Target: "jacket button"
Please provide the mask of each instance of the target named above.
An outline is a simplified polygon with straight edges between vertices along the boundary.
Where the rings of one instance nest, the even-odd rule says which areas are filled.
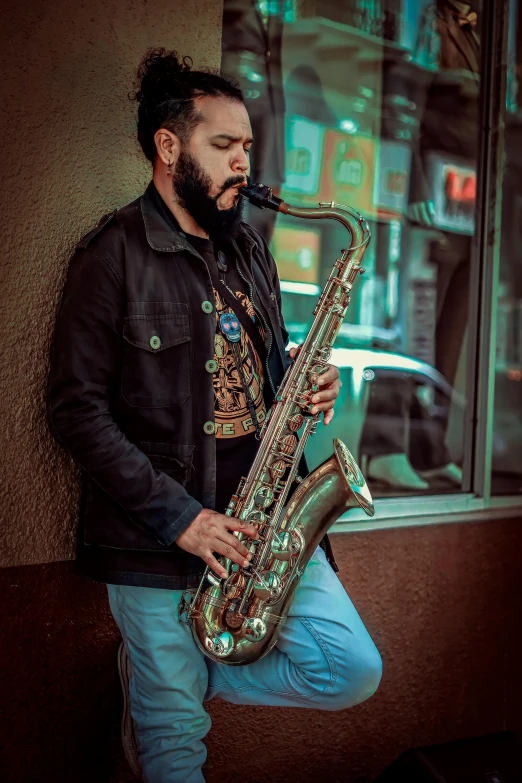
[[[215,430],[215,423],[211,421],[206,421],[203,427],[205,433],[211,435],[209,434],[214,434]]]
[[[159,337],[155,335],[153,335],[150,339],[150,344],[151,348],[155,350],[159,349],[161,345],[161,341]]]
[[[217,369],[218,368],[218,364],[216,360],[208,360],[205,365],[205,369],[210,373],[214,373]]]
[[[213,304],[209,301],[205,300],[202,304],[202,310],[206,313],[212,313],[213,309]]]

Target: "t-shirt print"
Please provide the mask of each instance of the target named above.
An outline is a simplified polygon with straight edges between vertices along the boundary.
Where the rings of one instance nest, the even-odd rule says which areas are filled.
[[[216,438],[234,438],[255,432],[255,426],[250,413],[231,344],[222,334],[219,325],[220,315],[233,312],[215,289],[216,313],[215,360],[219,367],[213,375],[215,402]],[[266,419],[266,410],[263,395],[264,376],[262,363],[248,335],[241,325],[241,337],[238,343],[244,376],[250,391],[259,425]],[[254,308],[248,296],[241,291],[234,292],[239,304],[256,323],[264,340],[264,333],[258,322]]]

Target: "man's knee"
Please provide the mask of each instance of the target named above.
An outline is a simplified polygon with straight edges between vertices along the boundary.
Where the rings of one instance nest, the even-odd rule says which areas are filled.
[[[382,662],[381,657],[375,645],[371,642],[360,646],[356,651],[352,649],[345,659],[338,662],[336,679],[329,692],[323,694],[321,708],[332,711],[347,709],[367,700],[377,691],[382,675]]]

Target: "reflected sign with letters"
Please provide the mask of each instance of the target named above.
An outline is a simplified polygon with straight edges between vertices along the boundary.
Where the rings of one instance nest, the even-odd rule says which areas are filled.
[[[285,181],[281,192],[284,199],[285,193],[298,194],[304,197],[309,197],[315,202],[319,200],[319,193],[324,133],[324,127],[301,117],[295,116],[289,119],[286,124],[286,148]]]
[[[434,224],[439,228],[461,234],[470,235],[474,233],[474,216],[476,197],[476,172],[475,168],[455,159],[451,160],[436,154],[430,154],[427,158],[428,164],[427,168],[431,198],[434,204],[435,210]]]
[[[383,140],[380,145],[378,156],[377,175],[375,179],[374,200],[381,220],[394,220],[406,212],[411,164],[411,150],[408,144],[387,140]]]
[[[377,140],[373,138],[353,135],[338,131],[328,129],[325,134],[324,161],[321,183],[321,201],[333,201],[351,206],[360,211],[367,217],[375,216],[376,212],[373,202],[373,189],[375,173]]]

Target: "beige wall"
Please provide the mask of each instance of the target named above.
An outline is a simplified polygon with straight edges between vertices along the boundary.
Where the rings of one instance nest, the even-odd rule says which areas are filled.
[[[68,258],[75,241],[106,212],[137,197],[149,180],[149,170],[135,139],[135,105],[128,100],[136,68],[147,47],[164,46],[192,56],[196,65],[219,66],[220,55],[222,0],[90,0],[85,3],[12,1],[0,10],[2,95],[0,101],[2,175],[2,225],[0,342],[2,349],[0,376],[0,451],[3,468],[1,480],[0,565],[23,565],[66,559],[73,555],[77,486],[73,465],[48,436],[44,415],[44,396],[48,348],[56,306]]]

